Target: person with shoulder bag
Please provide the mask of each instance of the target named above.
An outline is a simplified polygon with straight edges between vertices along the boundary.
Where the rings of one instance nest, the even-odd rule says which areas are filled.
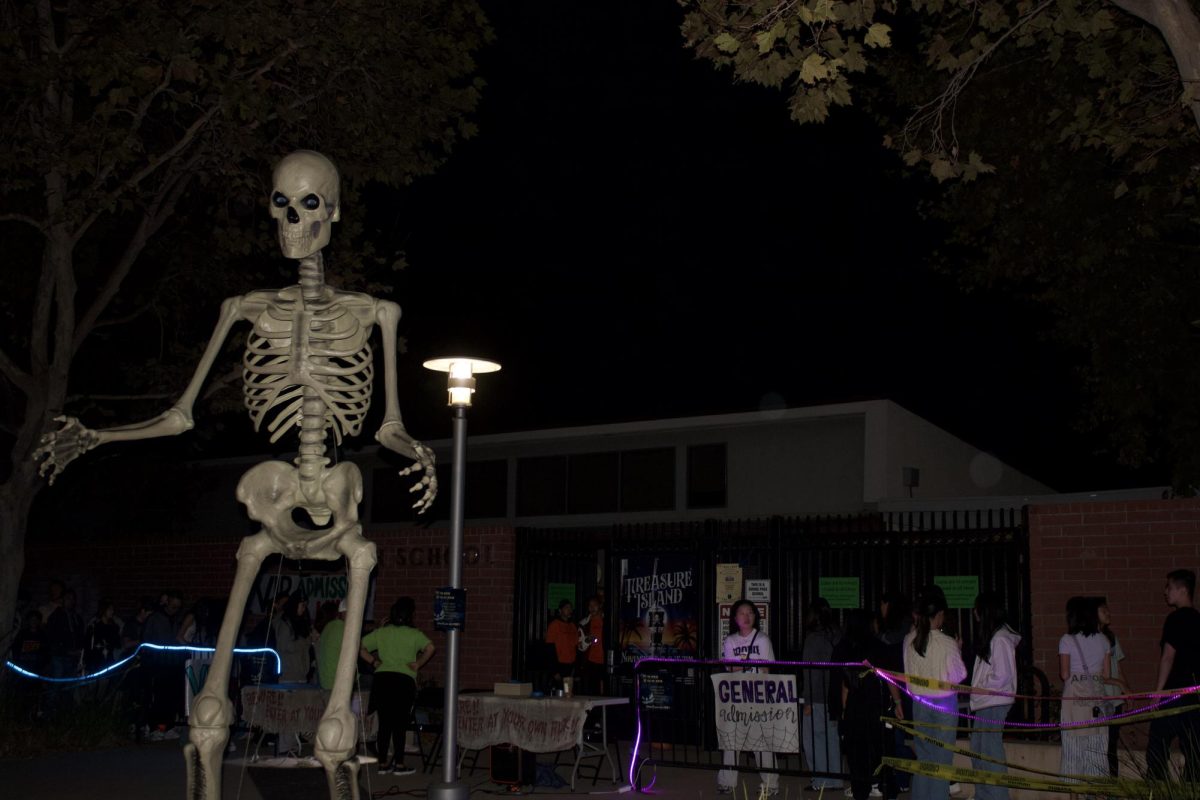
[[[1064,682],[1060,719],[1063,727],[1105,716],[1106,681],[1110,676],[1110,647],[1107,639],[1100,633],[1096,602],[1083,597],[1072,597],[1067,604],[1067,633],[1061,637],[1059,644],[1060,677]],[[1064,775],[1106,776],[1109,772],[1107,760],[1107,732],[1104,726],[1090,727],[1065,727],[1061,732],[1060,772]]]

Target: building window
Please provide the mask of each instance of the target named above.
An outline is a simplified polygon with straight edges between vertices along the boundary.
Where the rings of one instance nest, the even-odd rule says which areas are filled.
[[[468,461],[466,472],[466,491],[464,501],[464,516],[468,518],[501,518],[507,516],[508,466],[506,459],[480,461]],[[440,484],[440,491],[449,496],[451,490],[449,484]]]
[[[620,461],[620,511],[625,512],[670,510],[674,508],[675,480],[675,452],[673,447],[621,452]]]
[[[687,508],[692,509],[724,508],[727,503],[727,455],[725,443],[689,446],[687,450]]]
[[[615,452],[577,454],[568,456],[567,501],[567,510],[569,514],[610,513],[619,511],[619,454]]]
[[[562,514],[566,512],[567,460],[566,456],[521,457],[517,463],[517,507],[516,512],[518,516],[530,516]]]

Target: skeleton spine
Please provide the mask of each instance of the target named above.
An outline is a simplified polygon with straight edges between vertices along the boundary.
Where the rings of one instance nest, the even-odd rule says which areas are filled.
[[[322,470],[330,461],[325,455],[326,404],[314,387],[305,386],[301,408],[299,457],[296,461],[302,490],[309,497],[309,487],[319,486]],[[302,300],[306,307],[310,307],[321,299],[324,287],[322,254],[319,250],[316,254],[301,259],[299,273]]]

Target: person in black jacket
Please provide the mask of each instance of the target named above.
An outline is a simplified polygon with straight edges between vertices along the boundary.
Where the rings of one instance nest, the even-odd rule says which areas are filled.
[[[880,790],[873,788],[874,774],[889,746],[891,731],[886,729],[880,718],[892,705],[893,700],[888,685],[866,666],[841,669],[839,681],[831,681],[829,703],[830,713],[837,713],[840,719],[839,731],[842,739],[842,752],[846,755],[850,776],[851,792],[855,800],[867,800],[870,796],[880,797]],[[832,661],[878,664],[886,660],[885,645],[875,637],[870,616],[866,611],[859,609],[848,612],[843,637],[834,648]],[[883,771],[883,784],[888,798],[895,798],[898,793],[892,769]]]

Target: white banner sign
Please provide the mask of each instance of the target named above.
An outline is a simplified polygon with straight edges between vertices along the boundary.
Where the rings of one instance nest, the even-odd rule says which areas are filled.
[[[581,743],[583,726],[590,703],[587,699],[571,698],[533,698],[503,697],[487,694],[467,694],[459,696],[457,728],[459,745],[468,749],[479,749],[498,744],[512,744],[530,752],[545,753],[569,749]]]
[[[718,742],[721,750],[799,753],[799,702],[795,676],[745,673],[718,673],[711,676],[714,694],[715,720]]]

